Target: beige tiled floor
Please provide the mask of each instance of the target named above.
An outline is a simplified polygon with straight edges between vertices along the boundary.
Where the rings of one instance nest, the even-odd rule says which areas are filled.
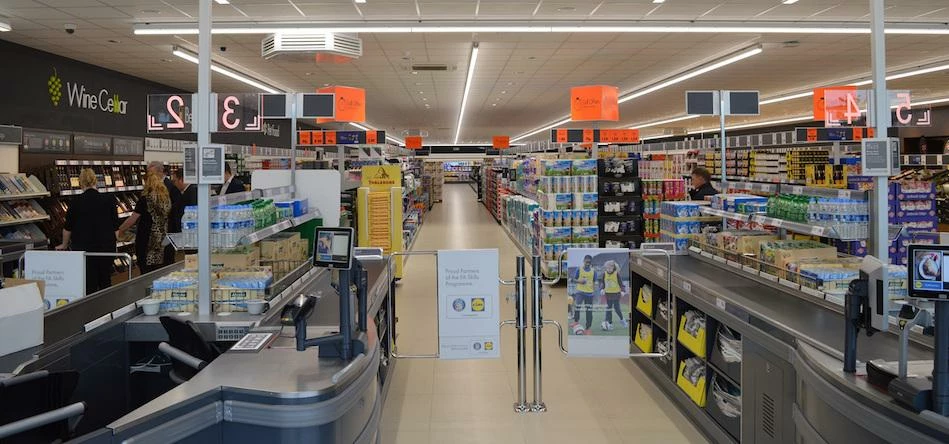
[[[516,368],[515,337],[512,327],[502,329],[502,359],[487,361],[443,361],[402,359],[398,363],[383,413],[382,433],[383,443],[434,444],[492,443],[554,443],[577,444],[619,443],[704,443],[705,439],[632,361],[613,359],[568,359],[558,352],[555,329],[544,329],[543,396],[549,412],[518,414],[513,412],[512,405],[516,395]],[[414,250],[485,248],[501,249],[501,278],[511,279],[518,249],[480,203],[467,184],[445,185],[444,198],[426,217]],[[397,288],[398,343],[401,354],[429,354],[435,352],[435,275],[434,258],[416,255],[407,262],[403,278]],[[547,312],[554,313],[564,302],[563,287],[553,289]],[[513,305],[502,299],[502,319],[513,318]],[[532,399],[532,374],[528,372],[528,400]],[[511,293],[510,287],[502,287],[502,296]]]

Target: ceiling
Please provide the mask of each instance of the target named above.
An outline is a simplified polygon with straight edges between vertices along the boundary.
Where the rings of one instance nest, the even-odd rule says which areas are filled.
[[[763,53],[621,105],[619,123],[602,123],[603,127],[627,126],[684,115],[683,91],[691,89],[754,89],[769,97],[867,77],[870,70],[870,38],[866,34],[798,34],[552,33],[432,33],[380,34],[362,33],[364,56],[347,64],[318,63],[312,58],[260,58],[261,35],[214,35],[214,61],[288,91],[311,91],[327,84],[366,88],[368,122],[395,135],[418,128],[429,133],[426,143],[450,143],[454,137],[472,41],[481,45],[459,142],[485,142],[498,133],[516,136],[563,118],[568,112],[569,87],[590,84],[616,85],[621,92],[633,91],[726,56],[751,45],[762,44]],[[804,0],[785,6],[778,0],[670,0],[658,5],[649,0],[551,0],[513,1],[371,0],[358,5],[349,0],[231,0],[231,5],[213,5],[215,22],[310,21],[352,23],[441,20],[455,20],[465,23],[481,20],[632,21],[806,22],[809,26],[823,22],[867,22],[869,0]],[[1,38],[179,88],[196,90],[196,66],[171,55],[172,45],[195,49],[198,41],[195,35],[132,35],[133,24],[149,22],[196,22],[197,0],[0,0],[0,20],[11,22],[14,31],[0,34]],[[889,70],[904,69],[949,59],[949,35],[887,35],[887,58]],[[949,3],[945,0],[887,0],[887,21],[913,23],[949,23]],[[917,97],[949,97],[949,70],[888,83],[890,89],[912,89]],[[729,120],[734,123],[799,116],[810,112],[810,97],[764,106],[762,117]],[[213,90],[223,92],[255,91],[246,85],[217,74],[212,77]],[[444,63],[455,69],[445,72],[412,74],[412,63]],[[718,125],[710,119],[692,119],[667,125],[692,129]],[[62,31],[65,23],[79,25],[74,36]],[[662,126],[643,130],[644,135],[662,133]],[[528,140],[549,137],[543,132]]]

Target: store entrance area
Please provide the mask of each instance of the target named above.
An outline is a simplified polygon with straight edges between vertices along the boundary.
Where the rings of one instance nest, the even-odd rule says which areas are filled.
[[[398,362],[383,412],[381,434],[383,443],[556,443],[577,444],[662,442],[667,443],[702,443],[707,441],[632,361],[615,359],[568,359],[559,352],[555,329],[545,329],[543,366],[545,413],[516,414],[512,408],[515,399],[517,366],[514,329],[506,326],[502,328],[502,359],[477,361],[440,361],[429,359],[403,359]],[[501,279],[512,279],[516,256],[522,254],[484,207],[468,184],[445,184],[443,203],[435,206],[422,225],[414,250],[496,248],[500,250]],[[406,264],[404,277],[397,286],[398,345],[401,354],[434,354],[436,345],[435,278],[435,257],[413,255]],[[563,313],[565,293],[563,285],[554,288],[546,313]],[[501,319],[513,318],[513,303],[502,298]],[[502,287],[502,296],[511,293],[511,287]],[[528,386],[533,376],[528,372]],[[533,396],[528,388],[528,401]]]

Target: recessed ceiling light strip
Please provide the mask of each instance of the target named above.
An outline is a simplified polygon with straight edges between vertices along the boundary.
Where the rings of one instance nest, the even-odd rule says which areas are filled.
[[[846,22],[779,22],[763,23],[725,22],[647,21],[631,24],[625,21],[592,21],[581,24],[565,21],[534,22],[530,21],[508,21],[461,24],[452,21],[419,23],[415,21],[395,21],[332,23],[271,22],[263,23],[234,22],[217,24],[212,30],[212,34],[250,34],[331,32],[344,33],[457,33],[483,32],[512,33],[697,33],[720,34],[736,33],[771,34],[870,34],[870,28],[863,24]],[[140,23],[133,26],[133,32],[137,35],[172,35],[197,34],[197,26],[193,23]],[[949,26],[939,23],[925,24],[900,22],[887,24],[886,34],[921,35],[949,35]]]
[[[251,86],[259,89],[268,93],[274,94],[283,92],[275,88],[265,84],[257,80],[237,73],[228,69],[212,63],[211,70]],[[198,64],[198,60],[197,56],[178,47],[174,47],[172,53],[174,55],[195,64]]]
[[[479,49],[477,41],[472,46],[467,73],[463,94],[461,105],[460,109],[453,143],[457,144],[461,133],[465,110],[469,95],[470,90],[477,61]]]
[[[639,90],[634,91],[620,96],[618,102],[624,103],[629,101],[707,73],[737,62],[761,53],[763,48],[759,45],[755,45],[751,47],[743,49],[716,62],[711,63],[693,70],[676,75],[668,79]],[[516,137],[511,141],[518,141],[542,132],[570,122],[569,115],[563,119],[553,124],[547,125]]]

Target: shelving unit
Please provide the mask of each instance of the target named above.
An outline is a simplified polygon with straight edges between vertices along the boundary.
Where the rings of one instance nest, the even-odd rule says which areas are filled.
[[[644,241],[644,210],[643,182],[639,177],[639,161],[634,158],[614,158],[597,160],[598,208],[597,220],[599,235],[599,247],[604,248],[638,248]],[[620,215],[617,211],[607,211],[611,205],[618,205],[634,210]]]
[[[472,181],[472,172],[475,167],[481,165],[481,163],[476,161],[445,161],[443,163],[444,179],[445,183],[467,183]]]
[[[500,223],[502,215],[501,206],[501,196],[509,193],[504,187],[502,183],[503,168],[499,167],[492,167],[486,169],[483,176],[485,193],[484,204],[493,217]]]

